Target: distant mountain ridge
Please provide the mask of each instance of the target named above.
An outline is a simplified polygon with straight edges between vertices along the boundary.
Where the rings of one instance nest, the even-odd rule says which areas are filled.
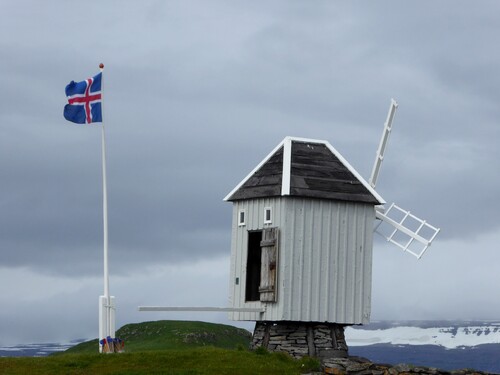
[[[347,327],[345,333],[350,355],[365,357],[376,363],[388,363],[392,364],[405,363],[423,366],[430,366],[450,371],[465,368],[472,368],[490,373],[500,373],[500,321],[377,321],[365,326]]]
[[[408,345],[437,345],[449,349],[453,349],[463,347],[474,347],[487,344],[500,344],[500,321],[382,321],[370,323],[366,326],[347,327],[346,332],[346,341],[349,346],[365,346],[377,344]]]
[[[20,345],[12,346],[0,346],[0,357],[42,357],[50,355],[54,353],[62,352],[79,343],[84,340],[75,340],[74,342],[68,343],[37,343]]]

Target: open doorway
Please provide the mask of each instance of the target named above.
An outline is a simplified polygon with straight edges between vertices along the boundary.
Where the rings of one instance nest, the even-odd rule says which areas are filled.
[[[247,265],[246,280],[245,301],[259,301],[260,297],[259,289],[261,278],[261,262],[262,252],[261,247],[262,235],[262,231],[248,231],[248,246]]]

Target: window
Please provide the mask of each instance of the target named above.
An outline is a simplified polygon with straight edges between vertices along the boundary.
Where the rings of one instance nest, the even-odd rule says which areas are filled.
[[[245,210],[240,210],[238,214],[238,226],[245,226]]]
[[[272,222],[272,208],[270,207],[265,207],[264,210],[264,224],[271,224]]]

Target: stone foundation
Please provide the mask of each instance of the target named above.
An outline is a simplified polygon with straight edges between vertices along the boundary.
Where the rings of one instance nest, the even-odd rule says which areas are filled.
[[[285,352],[296,358],[300,358],[304,356],[316,357],[322,360],[333,358],[347,358],[348,350],[344,335],[344,326],[332,323],[302,322],[256,322],[256,323],[251,345],[251,349],[255,349],[259,347],[265,347],[267,350],[275,352]]]

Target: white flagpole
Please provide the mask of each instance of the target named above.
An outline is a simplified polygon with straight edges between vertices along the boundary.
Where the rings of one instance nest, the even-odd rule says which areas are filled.
[[[103,227],[104,269],[104,295],[108,300],[108,306],[109,304],[109,284],[108,261],[108,224],[107,201],[107,191],[106,168],[106,158],[105,139],[104,122],[104,118],[102,118],[102,130],[101,134],[102,146],[102,172],[103,194]],[[101,109],[102,117],[104,117],[103,104],[103,78],[101,75]],[[102,74],[104,65],[100,63],[100,70]]]
[[[99,323],[100,327],[100,340],[109,336],[114,338],[115,334],[114,329],[114,319],[113,302],[109,292],[109,281],[108,258],[108,221],[107,198],[106,160],[105,136],[104,123],[104,112],[103,105],[104,101],[103,92],[103,76],[101,76],[101,102],[102,124],[101,141],[102,139],[102,170],[103,204],[103,236],[104,280],[104,295],[103,301],[100,301],[100,319]],[[99,66],[101,73],[103,72],[104,66],[101,62]]]

